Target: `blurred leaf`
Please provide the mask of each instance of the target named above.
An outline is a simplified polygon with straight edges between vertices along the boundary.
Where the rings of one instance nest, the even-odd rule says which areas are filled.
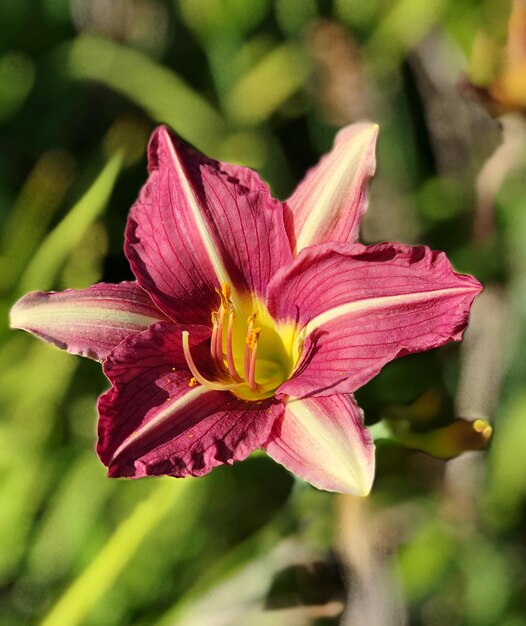
[[[315,0],[275,0],[274,11],[279,25],[282,31],[287,35],[291,36],[300,32],[317,17],[317,8]]]
[[[66,72],[73,78],[100,82],[127,97],[146,111],[155,121],[167,123],[186,139],[204,151],[214,151],[225,132],[225,124],[219,115],[207,101],[190,87],[174,72],[158,64],[142,53],[100,37],[84,35],[78,38],[65,49]]]
[[[138,552],[137,557],[120,577],[118,587],[106,596],[107,606],[112,606],[122,594],[127,598],[126,613],[132,614],[143,606],[169,601],[171,607],[166,616],[167,622],[185,614],[198,598],[206,598],[213,589],[263,550],[265,545],[270,547],[279,541],[284,523],[281,516],[274,522],[275,515],[285,513],[293,479],[283,468],[264,456],[253,458],[230,467],[221,467],[196,482],[185,500],[177,504],[169,514],[174,523],[163,524],[148,538]],[[104,605],[98,608],[99,616],[103,615]],[[254,536],[259,536],[260,541],[251,541]]]
[[[158,479],[157,486],[146,499],[139,503],[133,513],[119,525],[102,550],[86,569],[65,592],[43,621],[41,626],[75,626],[81,623],[102,595],[109,589],[133,556],[142,542],[168,512],[175,502],[184,496],[192,483],[190,479],[175,481],[168,479]]]
[[[526,391],[520,391],[505,406],[497,422],[494,440],[490,453],[488,490],[485,496],[485,500],[490,515],[500,525],[507,527],[515,524],[526,494],[526,455],[524,451],[524,443],[526,439]]]
[[[366,3],[361,0],[335,0],[334,7],[334,13],[337,18],[350,26],[361,27],[369,25],[378,13],[378,0],[368,0]]]
[[[26,445],[41,447],[52,428],[55,411],[67,392],[67,388],[79,360],[47,344],[22,335],[21,331],[17,331],[17,361],[0,370],[0,399],[3,415],[9,418],[10,426],[25,439]],[[16,454],[16,450],[9,448],[7,440],[1,444],[6,446],[6,453]],[[4,355],[2,350],[2,362]],[[8,351],[8,355],[14,352]]]
[[[179,4],[182,15],[187,25],[200,36],[205,46],[216,39],[218,35],[237,33],[245,36],[263,20],[270,6],[269,0],[251,0],[249,11],[245,0],[180,0]]]
[[[391,70],[399,64],[405,54],[421,40],[433,27],[438,21],[447,5],[448,0],[428,0],[424,3],[420,0],[396,0],[382,18],[369,40],[365,49],[366,55],[378,64],[378,70],[387,71]]]
[[[78,245],[73,251],[65,268],[60,283],[59,287],[64,289],[69,288],[80,289],[95,283],[101,279],[103,261],[108,249],[108,236],[106,230],[102,224],[98,223],[94,223],[88,227]]]
[[[510,584],[513,573],[510,569],[509,562],[498,546],[489,544],[481,537],[473,536],[468,544],[464,544],[464,553],[460,562],[465,571],[466,579],[465,601],[466,623],[470,626],[491,626],[499,623],[510,595]]]
[[[369,430],[374,441],[381,440],[392,440],[392,435],[391,431],[385,420],[382,420],[369,427]]]
[[[127,114],[119,117],[112,125],[104,138],[104,145],[105,153],[110,156],[119,152],[123,152],[123,167],[129,167],[140,161],[144,157],[145,149],[150,132],[150,128],[145,119],[140,116],[133,114]]]
[[[0,493],[0,505],[2,513],[0,517],[0,584],[4,585],[16,578],[21,562],[25,559],[28,542],[32,531],[33,520],[43,501],[51,479],[50,465],[45,463],[36,450],[29,447],[23,439],[18,439],[6,428],[1,428],[0,436],[24,453],[24,457],[14,458],[8,455],[3,456],[6,462],[0,469],[0,476],[2,483],[2,489]]]
[[[468,192],[458,181],[452,178],[438,177],[433,177],[426,180],[422,185],[418,191],[418,198],[419,208],[426,218],[432,221],[449,221],[463,211],[468,204]]]
[[[336,563],[319,560],[305,563],[290,565],[277,572],[266,595],[265,608],[273,610],[305,605],[314,605],[325,606],[331,602],[341,600],[344,585]]]
[[[106,480],[104,469],[93,451],[89,449],[75,461],[61,481],[57,490],[49,501],[45,516],[39,523],[36,539],[28,557],[28,573],[32,580],[36,579],[47,585],[52,584],[56,579],[61,580],[71,567],[92,528],[93,521],[99,517],[103,506],[109,494],[118,487],[118,482]]]
[[[0,550],[0,580],[13,571],[24,556],[34,515],[45,495],[52,465],[43,453],[59,404],[63,399],[77,364],[76,360],[50,346],[40,342],[32,342],[28,350],[26,337],[18,336],[15,348],[25,348],[10,367],[2,369],[0,375],[0,413],[10,420],[3,423],[0,433],[0,471],[3,487],[0,491],[0,536],[2,544]]]
[[[265,121],[276,111],[295,93],[300,89],[307,79],[310,73],[309,63],[299,47],[291,43],[287,43],[276,48],[255,65],[240,79],[227,96],[226,107],[231,118],[241,124],[259,124]]]
[[[35,74],[35,70],[33,62],[24,54],[20,52],[12,52],[0,57],[0,123],[15,114],[18,108],[23,104],[33,85]]]
[[[270,5],[269,0],[254,0],[251,4],[251,11],[246,11],[244,0],[180,0],[179,6],[183,20],[198,37],[202,43],[214,81],[216,89],[221,100],[239,77],[239,63],[238,59],[244,43],[243,37],[264,18]]]
[[[427,594],[432,592],[444,575],[451,560],[454,556],[456,548],[456,543],[446,527],[439,521],[433,519],[424,524],[411,539],[402,547],[398,559],[402,578],[407,596],[413,601],[420,599]]]
[[[48,236],[35,254],[20,280],[19,289],[20,294],[36,289],[46,290],[51,288],[55,284],[57,275],[67,258],[81,239],[86,230],[103,211],[109,199],[121,168],[122,160],[122,153],[117,153],[108,162],[92,185],[84,195],[57,226]]]
[[[75,165],[74,160],[68,153],[58,150],[51,150],[41,156],[26,180],[12,209],[2,232],[2,246],[0,286],[6,290],[19,276],[20,272],[40,242],[52,217],[62,201],[73,180]]]

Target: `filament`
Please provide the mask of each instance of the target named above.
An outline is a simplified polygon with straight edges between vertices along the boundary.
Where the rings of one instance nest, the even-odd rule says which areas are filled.
[[[186,362],[195,380],[208,389],[221,391],[233,389],[237,386],[237,383],[232,384],[228,384],[210,381],[203,376],[199,371],[191,355],[189,343],[189,331],[183,331],[182,336],[183,350]]]

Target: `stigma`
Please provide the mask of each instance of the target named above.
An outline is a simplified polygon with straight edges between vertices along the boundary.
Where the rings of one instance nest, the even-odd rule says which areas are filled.
[[[188,331],[183,331],[182,336],[183,350],[186,362],[192,375],[189,385],[194,386],[200,384],[208,389],[221,391],[242,390],[248,391],[257,400],[261,390],[256,379],[257,350],[261,329],[255,326],[257,313],[251,314],[246,321],[246,333],[243,358],[236,361],[234,343],[234,326],[236,318],[236,311],[231,298],[231,288],[227,283],[216,289],[219,299],[219,308],[211,312],[211,318],[212,330],[210,342],[210,356],[214,381],[207,378],[198,370],[190,350]],[[239,357],[239,348],[237,352]]]

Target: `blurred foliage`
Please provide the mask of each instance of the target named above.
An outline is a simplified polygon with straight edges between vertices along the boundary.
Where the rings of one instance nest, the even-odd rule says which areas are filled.
[[[498,81],[511,80],[505,54],[511,1],[470,0],[3,0],[0,7],[0,283],[2,324],[0,328],[0,622],[5,626],[42,623],[46,626],[230,626],[351,624],[437,626],[526,626],[526,364],[522,347],[526,341],[526,128],[522,109]],[[472,272],[486,284],[465,343],[397,361],[357,394],[378,440],[378,475],[373,495],[365,502],[315,491],[261,455],[197,480],[109,481],[94,452],[96,397],[107,385],[98,367],[7,329],[8,307],[26,290],[85,286],[98,280],[117,281],[131,277],[122,253],[122,234],[127,212],[145,178],[145,146],[149,132],[162,121],[209,155],[256,167],[283,198],[330,144],[338,126],[365,117],[379,121],[378,167],[363,233],[364,241],[397,240],[445,249],[459,271]],[[496,438],[488,453],[472,452],[446,464],[407,447],[444,456],[479,447],[487,420],[492,422]],[[514,72],[524,71],[526,25],[514,15]],[[499,108],[465,98],[457,89],[467,78],[478,93],[500,94]],[[366,620],[368,602],[376,607],[375,620]]]

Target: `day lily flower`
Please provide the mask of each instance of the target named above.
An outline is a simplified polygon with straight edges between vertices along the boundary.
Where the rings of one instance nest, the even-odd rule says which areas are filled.
[[[100,360],[113,387],[99,398],[99,455],[112,477],[172,476],[203,475],[216,466],[241,460],[260,447],[275,460],[318,488],[361,495],[369,493],[374,475],[374,445],[352,394],[393,358],[459,340],[467,322],[470,305],[482,286],[472,277],[455,273],[444,253],[389,242],[367,247],[357,242],[359,225],[367,205],[366,185],[375,168],[376,125],[364,123],[348,126],[338,134],[333,149],[307,175],[285,204],[272,198],[267,186],[253,170],[208,159],[185,144],[163,125],[154,132],[149,145],[149,177],[129,215],[124,248],[137,281],[118,284],[99,284],[85,290],[27,294],[11,310],[11,323],[69,351]]]

